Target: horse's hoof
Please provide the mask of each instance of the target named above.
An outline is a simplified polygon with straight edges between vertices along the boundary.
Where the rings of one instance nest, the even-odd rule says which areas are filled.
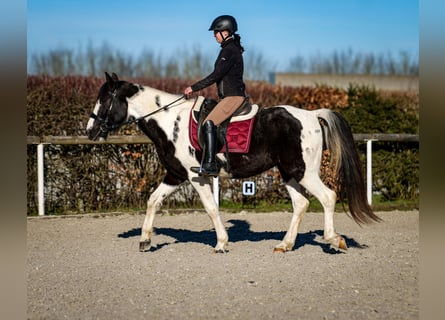
[[[226,253],[229,251],[226,249],[214,249],[214,253],[220,254],[224,253]]]
[[[347,250],[347,245],[345,239],[342,237],[341,236],[338,247],[340,248],[338,249]]]
[[[274,249],[274,253],[278,253],[276,252],[280,253],[284,253],[287,251],[283,248],[279,247],[275,247]]]
[[[141,241],[139,244],[139,250],[140,252],[144,252],[148,250],[151,246],[151,240],[147,240],[145,241]]]

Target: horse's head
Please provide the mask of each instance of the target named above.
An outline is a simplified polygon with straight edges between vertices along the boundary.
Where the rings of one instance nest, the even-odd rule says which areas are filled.
[[[125,81],[119,80],[117,75],[113,72],[111,76],[107,73],[105,73],[106,81],[100,88],[96,104],[88,122],[86,131],[89,139],[96,140],[100,138],[105,139],[108,135],[109,132],[117,129],[126,121],[128,105],[127,98],[131,97],[139,91],[139,87],[131,83]]]

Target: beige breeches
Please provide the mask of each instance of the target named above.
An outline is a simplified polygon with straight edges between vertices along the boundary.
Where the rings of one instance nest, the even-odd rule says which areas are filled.
[[[228,96],[221,100],[208,115],[204,122],[209,121],[207,120],[212,120],[215,125],[217,126],[232,115],[241,105],[246,97],[240,96]]]

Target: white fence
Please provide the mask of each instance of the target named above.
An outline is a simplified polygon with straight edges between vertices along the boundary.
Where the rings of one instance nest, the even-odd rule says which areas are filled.
[[[37,145],[37,157],[38,197],[38,215],[45,215],[44,204],[45,204],[44,193],[45,184],[44,177],[44,146],[51,144],[56,145],[79,144],[132,144],[151,143],[147,136],[111,136],[105,141],[91,141],[85,136],[46,136],[42,137],[30,136],[27,137],[27,144]],[[354,141],[365,141],[367,145],[366,160],[366,175],[367,195],[368,203],[372,205],[372,141],[390,141],[415,142],[419,142],[419,136],[414,134],[354,134]],[[214,178],[213,184],[215,201],[219,205],[219,183],[218,178]]]

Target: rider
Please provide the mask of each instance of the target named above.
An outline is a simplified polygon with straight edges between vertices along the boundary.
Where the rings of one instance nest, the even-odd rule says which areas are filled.
[[[215,157],[216,151],[216,127],[231,116],[242,104],[245,99],[245,85],[243,81],[243,75],[244,67],[242,54],[244,50],[240,42],[240,36],[235,33],[237,30],[237,23],[234,17],[229,15],[222,15],[214,19],[208,31],[213,31],[216,41],[221,44],[221,49],[214,66],[214,71],[208,76],[185,89],[184,94],[188,96],[193,92],[197,91],[216,83],[218,91],[219,101],[203,122],[204,144],[204,158],[201,167],[191,167],[192,171],[204,176],[218,176],[218,170]]]

